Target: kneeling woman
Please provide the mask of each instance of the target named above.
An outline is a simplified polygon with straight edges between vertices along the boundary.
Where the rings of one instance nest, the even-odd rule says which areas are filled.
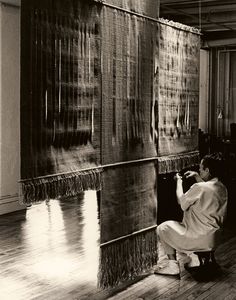
[[[219,234],[225,219],[227,207],[227,189],[219,179],[222,175],[222,159],[220,155],[216,154],[207,155],[202,159],[200,164],[199,173],[192,171],[187,171],[184,175],[186,178],[195,177],[196,181],[186,193],[183,193],[182,178],[178,173],[176,176],[177,184],[176,191],[177,199],[184,213],[182,222],[172,221],[167,221],[161,224],[157,228],[157,233],[160,241],[169,260],[165,266],[160,266],[155,269],[155,274],[178,275],[180,272],[179,265],[176,259],[176,250],[180,252],[186,253],[206,251],[210,251],[216,247]]]

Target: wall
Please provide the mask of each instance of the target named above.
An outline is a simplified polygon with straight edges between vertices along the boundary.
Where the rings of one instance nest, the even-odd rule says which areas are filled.
[[[208,127],[208,117],[209,97],[209,51],[207,50],[203,50],[203,48],[200,52],[200,85],[199,106],[199,128],[205,132],[208,132],[209,128]]]
[[[228,47],[226,44],[224,47],[218,48],[210,48],[209,51],[209,68],[210,72],[209,93],[208,120],[209,130],[208,132],[218,137],[229,138],[230,134],[230,122],[236,122],[236,117],[234,117],[235,105],[234,97],[235,83],[235,71],[234,54],[233,54],[236,50],[236,45],[233,47]]]
[[[20,8],[16,6],[13,6],[1,3],[0,6],[0,85],[0,215],[14,211],[24,209],[25,207],[19,204],[19,185],[18,181],[20,177]]]

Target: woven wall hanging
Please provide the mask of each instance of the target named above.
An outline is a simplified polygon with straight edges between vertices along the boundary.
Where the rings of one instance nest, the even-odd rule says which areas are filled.
[[[191,31],[173,27],[165,23],[139,14],[149,11],[156,1],[129,1],[131,6],[127,8],[128,2],[119,1],[122,8],[115,8],[112,0],[107,5],[102,1],[41,1],[33,5],[33,1],[22,0],[21,87],[21,173],[24,202],[31,203],[47,199],[75,195],[87,189],[100,189],[103,180],[100,209],[101,223],[101,252],[98,278],[100,287],[113,286],[124,280],[132,278],[156,263],[157,259],[156,221],[157,209],[156,184],[158,184],[155,160],[159,160],[158,167],[159,173],[172,172],[196,163],[198,158],[197,143],[198,115],[198,74],[199,36]],[[133,6],[138,13],[130,12]]]
[[[101,253],[99,279],[99,284],[104,287],[113,286],[124,280],[133,278],[142,271],[155,264],[157,260],[156,219],[157,209],[156,186],[156,167],[153,162],[140,162],[145,158],[155,157],[157,154],[154,139],[154,130],[152,122],[154,109],[153,104],[153,78],[154,62],[153,49],[157,40],[156,23],[141,17],[110,7],[104,6],[102,12],[102,89],[103,93],[102,104],[102,165],[122,162],[122,165],[112,168],[105,168],[103,175],[103,187],[101,193]],[[129,164],[135,160],[140,160],[139,163]],[[113,268],[107,268],[108,264]],[[144,4],[144,0],[139,2]]]
[[[69,2],[59,1],[41,1],[40,3],[25,1],[22,5],[22,43],[21,78],[21,173],[24,202],[28,203],[63,196],[72,196],[83,190],[92,189],[100,189],[100,170],[95,168],[100,164],[100,140],[101,82],[101,67],[100,63],[101,41],[99,12],[96,5],[88,5],[78,2],[76,7],[73,1]]]
[[[159,173],[172,172],[180,171],[184,168],[195,164],[199,162],[198,143],[199,90],[200,40],[200,35],[198,30],[175,22],[160,19],[159,30],[159,38],[158,49],[155,53],[158,55],[156,68],[158,68],[156,84],[157,84],[156,93],[158,105],[158,155],[162,157],[159,160]]]

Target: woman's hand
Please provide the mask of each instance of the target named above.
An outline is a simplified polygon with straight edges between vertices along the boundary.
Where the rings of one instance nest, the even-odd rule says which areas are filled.
[[[186,171],[184,174],[185,178],[188,178],[195,177],[195,178],[200,175],[195,171]]]
[[[173,178],[177,181],[181,180],[182,182],[182,176],[178,173],[176,173],[175,177]]]
[[[196,178],[194,179],[198,182],[202,182],[203,181],[198,172],[194,171],[187,171],[184,173],[184,177],[187,178]]]

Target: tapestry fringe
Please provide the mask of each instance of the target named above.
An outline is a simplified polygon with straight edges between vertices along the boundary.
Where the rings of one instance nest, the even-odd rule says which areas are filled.
[[[158,257],[158,253],[156,228],[147,231],[143,231],[138,234],[125,239],[120,240],[116,242],[110,244],[106,244],[100,248],[100,260],[98,278],[98,283],[99,287],[104,288],[112,287],[117,285],[121,282],[125,280],[130,280],[135,278],[136,276],[149,269],[157,263]]]
[[[172,27],[174,27],[181,30],[187,31],[192,33],[199,34],[200,36],[201,32],[198,28],[193,27],[177,22],[172,21],[167,19],[161,18],[159,18],[159,22],[163,24],[168,25]]]
[[[158,174],[161,174],[175,172],[179,172],[182,170],[199,164],[199,151],[193,151],[195,152],[182,153],[177,155],[173,155],[158,157]]]
[[[101,169],[93,169],[93,170],[73,172],[72,173],[55,175],[46,177],[34,178],[24,181],[22,183],[23,204],[30,204],[44,200],[53,199],[63,197],[75,196],[79,193],[90,189],[95,190],[101,190]]]

